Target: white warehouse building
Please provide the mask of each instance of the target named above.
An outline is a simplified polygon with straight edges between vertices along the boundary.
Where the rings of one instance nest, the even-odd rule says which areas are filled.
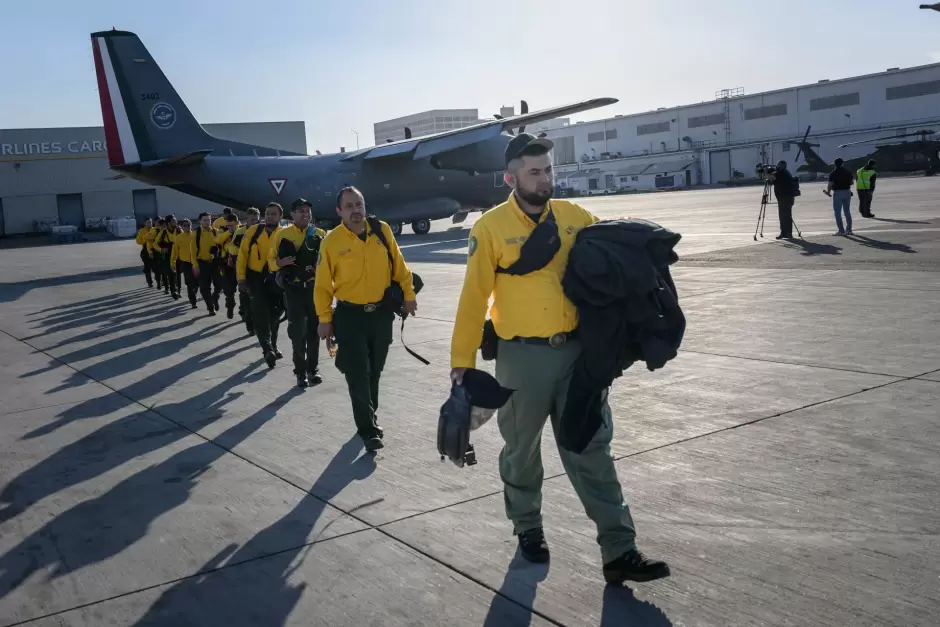
[[[744,94],[740,88],[719,91],[712,101],[574,124],[546,131],[556,145],[554,156],[559,185],[588,193],[599,193],[605,190],[636,189],[722,183],[755,177],[755,164],[788,160],[792,172],[806,161],[793,162],[798,150],[796,143],[811,126],[810,142],[819,145],[815,150],[829,164],[837,157],[850,158],[872,153],[876,144],[866,144],[839,149],[839,144],[916,131],[940,124],[940,63],[903,69],[893,68],[884,72],[838,80],[822,80],[817,83],[754,94]]]

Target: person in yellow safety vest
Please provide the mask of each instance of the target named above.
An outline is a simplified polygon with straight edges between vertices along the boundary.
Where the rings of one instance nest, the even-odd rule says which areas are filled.
[[[264,354],[264,358],[269,368],[274,368],[277,360],[284,357],[277,347],[277,341],[283,297],[274,281],[274,274],[269,271],[269,255],[270,247],[281,227],[280,222],[283,216],[283,208],[278,202],[270,202],[265,207],[264,222],[248,228],[241,240],[236,269],[239,290],[249,292],[255,332]]]
[[[146,236],[147,246],[151,259],[151,267],[154,274],[157,291],[163,288],[163,278],[159,270],[159,260],[160,254],[156,245],[156,238],[162,233],[165,228],[165,220],[158,217],[154,226]]]
[[[237,286],[237,264],[241,243],[247,230],[251,227],[257,224],[260,220],[260,213],[258,209],[250,206],[246,212],[246,223],[237,227],[233,235],[231,242],[227,244],[227,247],[234,249],[236,288]],[[254,336],[255,332],[250,297],[247,290],[238,290],[239,302],[239,315],[245,323],[247,332],[249,336]]]
[[[151,255],[152,245],[152,241],[148,241],[148,237],[153,227],[152,219],[148,219],[144,222],[144,226],[138,231],[136,238],[136,243],[141,246],[140,253],[140,257],[143,264],[143,274],[145,275],[148,287],[153,287]]]
[[[239,249],[234,245],[234,234],[240,225],[237,216],[233,213],[226,215],[226,223],[216,238],[216,242],[219,246],[221,251],[220,258],[220,268],[222,288],[225,295],[228,320],[234,318],[235,294],[237,290],[236,263]]]
[[[172,214],[168,214],[165,218],[165,227],[162,231],[155,239],[154,244],[155,250],[159,250],[160,256],[157,268],[163,279],[164,293],[171,295],[174,300],[179,299],[179,292],[180,290],[179,279],[171,269],[170,263],[170,259],[172,251],[173,242],[176,236],[180,231],[175,218]]]
[[[213,221],[212,226],[214,228],[218,231],[220,231],[225,228],[229,219],[229,216],[234,216],[234,212],[231,208],[225,207],[221,216]],[[237,222],[237,216],[235,216],[236,220]]]
[[[192,245],[194,234],[191,229],[192,225],[190,219],[183,219],[180,223],[181,231],[175,238],[171,254],[171,268],[177,276],[182,276],[185,281],[188,299],[192,309],[197,309],[197,301],[196,296],[198,289],[198,284],[193,272]]]
[[[876,183],[877,174],[875,170],[876,160],[869,160],[865,166],[857,170],[856,177],[856,188],[859,198],[859,209],[862,216],[868,218],[874,218],[875,216],[871,211],[871,206]]]
[[[217,269],[216,260],[218,253],[218,245],[216,241],[217,231],[212,227],[211,218],[209,212],[202,212],[198,218],[200,223],[191,242],[191,249],[194,274],[198,280],[199,290],[208,310],[209,316],[215,316],[218,308],[218,295],[211,292],[214,280],[214,273]]]

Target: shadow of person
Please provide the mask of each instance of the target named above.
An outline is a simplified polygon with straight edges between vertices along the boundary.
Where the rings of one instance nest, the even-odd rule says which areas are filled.
[[[330,487],[335,487],[335,477],[344,477],[343,487],[369,477],[375,469],[375,461],[372,455],[359,456],[362,440],[355,434],[341,448],[305,496],[283,517],[258,533],[237,550],[231,545],[212,558],[193,576],[187,577],[165,590],[135,625],[143,626],[186,625],[241,627],[277,627],[285,624],[308,586],[304,581],[291,582],[290,578],[300,569],[307,554],[322,537],[326,527],[320,530],[314,538],[309,537],[330,504],[312,494],[322,490],[321,479],[331,476]],[[356,582],[341,582],[336,574],[336,586],[353,586],[343,594],[355,595]],[[329,568],[337,574],[342,565],[331,564]],[[325,620],[324,624],[347,624]],[[247,562],[252,562],[250,567],[238,568]],[[299,623],[310,623],[315,621],[298,619]]]
[[[799,250],[801,256],[832,255],[842,255],[842,248],[831,244],[824,244],[801,239],[794,238],[789,240],[781,240],[784,248]]]
[[[148,409],[123,416],[68,444],[11,480],[0,493],[0,524],[15,517],[34,504],[59,492],[107,473],[135,458],[145,455],[184,439],[190,435],[190,431],[163,420]],[[238,399],[243,393],[229,394],[232,387],[262,377],[264,373],[249,374],[255,367],[250,365],[213,386],[180,402],[160,406],[160,412],[170,416],[186,413],[200,416],[189,427],[196,432],[225,415],[225,406]],[[104,407],[111,408],[115,403],[105,402]]]
[[[216,473],[212,466],[231,450],[214,441],[199,440],[197,444],[182,449],[164,460],[128,477],[100,496],[80,503],[60,514],[0,557],[0,598],[6,597],[32,575],[43,568],[51,569],[47,580],[51,580],[114,557],[143,538],[157,519],[185,503],[202,477]],[[233,447],[246,439],[274,417],[280,407],[300,392],[295,387],[219,435]]]
[[[538,584],[545,580],[549,571],[550,563],[531,563],[524,559],[518,549],[507,570],[504,580],[488,611],[483,627],[493,627],[514,626],[524,627],[531,624]]]
[[[30,439],[47,435],[74,421],[98,417],[105,412],[115,411],[114,404],[119,408],[139,402],[197,372],[201,371],[249,349],[250,345],[244,344],[230,351],[220,352],[227,346],[242,340],[234,339],[211,348],[180,363],[173,364],[119,390],[102,397],[97,397],[68,407],[59,414],[54,421],[26,433],[22,439]],[[192,335],[175,339],[163,344],[162,350],[170,351],[155,358],[152,352],[142,354],[134,350],[119,357],[124,364],[124,369],[116,369],[117,373],[134,371],[148,363],[161,359],[186,346],[189,342],[221,332],[223,328],[207,327]],[[91,379],[102,380],[115,375],[92,372],[99,364],[88,369],[86,374],[78,373],[69,380],[73,386],[85,385]],[[66,389],[69,385],[63,384],[56,389]]]
[[[638,600],[630,587],[608,584],[605,589],[603,597],[603,606],[600,627],[671,627],[674,625],[662,609],[650,602]]]
[[[871,219],[879,222],[883,222],[895,224],[909,224],[922,225],[931,224],[931,221],[908,220],[883,218],[875,217]]]
[[[882,250],[909,253],[915,253],[918,251],[905,244],[897,244],[874,239],[855,233],[845,236],[849,239],[866,247]]]

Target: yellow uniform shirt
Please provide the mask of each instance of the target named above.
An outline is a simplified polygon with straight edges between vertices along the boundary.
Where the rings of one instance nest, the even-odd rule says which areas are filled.
[[[237,257],[238,253],[238,246],[234,245],[235,234],[245,231],[243,225],[239,224],[236,228],[234,233],[227,230],[222,231],[217,238],[217,242],[226,256]]]
[[[176,265],[178,261],[192,263],[192,250],[194,235],[193,231],[187,232],[183,231],[176,235],[173,247],[171,253],[171,268],[176,269]]]
[[[282,239],[286,238],[294,244],[295,248],[301,246],[306,238],[307,229],[302,230],[292,224],[279,230],[269,249],[269,268],[272,272],[276,272],[280,268],[277,262],[278,258],[278,250]],[[317,234],[321,239],[326,237],[326,231],[318,227],[314,227]]]
[[[180,231],[178,226],[176,231],[172,231],[168,228],[160,229],[154,240],[154,249],[159,251],[160,253],[170,255],[171,251],[176,236]]]
[[[142,247],[146,247],[149,253],[150,247],[148,244],[148,237],[153,228],[143,227],[138,232],[136,236],[136,243]]]
[[[216,241],[217,233],[212,229],[204,229],[200,227],[201,234],[198,234],[198,251],[197,248],[197,232],[193,233],[190,247],[193,263],[200,261],[209,262],[213,261],[214,257],[212,253],[212,249],[217,246]]]
[[[149,231],[146,236],[146,245],[148,252],[152,255],[154,251],[154,245],[156,237],[162,230],[158,227],[152,227]]]
[[[580,229],[597,221],[594,216],[575,203],[562,200],[551,200],[550,206],[558,226],[561,247],[550,263],[536,272],[519,276],[496,273],[496,267],[507,268],[519,258],[522,244],[536,227],[535,222],[523,212],[512,193],[506,202],[486,212],[473,226],[470,233],[466,274],[458,305],[451,346],[451,368],[475,367],[476,357],[482,338],[482,329],[491,295],[493,300],[489,313],[498,336],[504,339],[516,337],[550,337],[556,333],[574,330],[578,325],[577,309],[564,294],[561,282],[565,271],[570,250]],[[547,211],[543,211],[540,222],[547,218]]]
[[[415,300],[412,274],[404,260],[388,223],[380,222],[382,231],[390,247],[394,266],[393,274],[386,248],[366,224],[367,238],[363,241],[343,224],[329,232],[320,247],[320,257],[315,276],[314,303],[320,322],[331,322],[333,318],[332,304],[334,296],[337,300],[358,304],[379,303],[392,278],[401,285],[406,300]]]
[[[212,228],[218,230],[223,229],[226,225],[227,221],[226,216],[223,215],[216,219],[212,224]]]
[[[276,225],[270,235],[262,222],[247,229],[241,241],[236,267],[238,281],[244,281],[247,277],[247,269],[256,272],[262,272],[269,263],[269,251],[271,244],[276,237],[281,227]],[[262,229],[262,233],[258,237],[256,243],[252,244],[252,240],[257,229]]]

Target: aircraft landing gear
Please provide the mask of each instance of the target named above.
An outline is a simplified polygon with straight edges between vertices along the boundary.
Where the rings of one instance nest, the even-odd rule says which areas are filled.
[[[417,235],[426,235],[431,229],[431,225],[430,220],[426,219],[420,219],[415,221],[411,224],[413,232]]]
[[[388,223],[391,231],[394,236],[398,237],[401,233],[403,225],[401,222],[393,222]]]

